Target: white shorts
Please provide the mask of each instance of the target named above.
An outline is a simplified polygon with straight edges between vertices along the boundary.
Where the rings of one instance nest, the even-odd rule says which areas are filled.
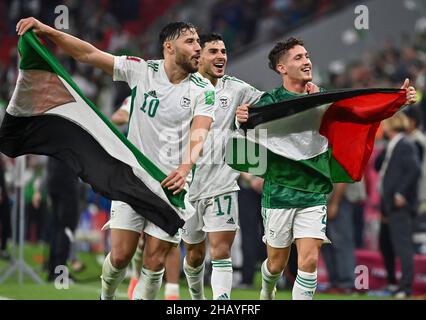
[[[262,214],[265,233],[263,237],[263,241],[273,248],[285,248],[290,246],[295,239],[304,238],[322,239],[326,242],[330,242],[326,236],[327,207],[323,205],[304,208],[278,209],[262,208]]]
[[[181,239],[181,228],[173,237],[153,223],[149,221],[134,211],[132,207],[126,203],[119,201],[112,201],[111,205],[111,209],[110,220],[106,223],[102,229],[110,228],[111,229],[121,229],[134,231],[138,233],[142,233],[143,232],[152,236],[159,239],[176,244],[179,244]]]
[[[235,191],[217,196],[198,200],[191,202],[196,211],[195,213],[185,224],[182,231],[182,240],[189,244],[196,244],[205,240],[207,232],[232,231],[239,229],[238,212],[238,193]]]

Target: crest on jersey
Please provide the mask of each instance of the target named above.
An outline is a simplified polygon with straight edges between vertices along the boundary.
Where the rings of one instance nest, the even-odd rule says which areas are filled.
[[[186,97],[182,97],[181,101],[180,102],[181,107],[185,109],[188,109],[190,106],[191,101],[190,99]]]
[[[219,104],[221,108],[225,109],[229,107],[230,105],[230,99],[226,96],[221,96],[219,99]]]

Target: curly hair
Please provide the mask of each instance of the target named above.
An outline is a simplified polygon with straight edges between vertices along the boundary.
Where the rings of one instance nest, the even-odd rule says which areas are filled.
[[[268,56],[269,62],[269,68],[278,73],[276,69],[279,59],[291,49],[297,45],[304,46],[304,42],[300,39],[294,38],[295,37],[290,37],[285,41],[276,43],[276,44],[270,52]]]

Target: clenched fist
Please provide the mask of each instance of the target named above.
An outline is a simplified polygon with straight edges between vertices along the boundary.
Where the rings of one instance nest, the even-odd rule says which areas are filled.
[[[249,104],[244,104],[239,106],[238,105],[236,112],[236,116],[237,120],[240,124],[248,121],[248,119],[249,111],[248,113]]]

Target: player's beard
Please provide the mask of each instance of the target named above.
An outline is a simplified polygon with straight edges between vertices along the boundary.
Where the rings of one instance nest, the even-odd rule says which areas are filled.
[[[189,57],[179,53],[177,53],[176,58],[176,64],[180,66],[185,72],[190,73],[194,73],[198,71],[199,62],[194,65],[192,62],[192,57]]]

